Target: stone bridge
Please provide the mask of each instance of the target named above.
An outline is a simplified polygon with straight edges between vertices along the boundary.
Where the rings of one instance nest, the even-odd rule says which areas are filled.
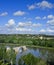
[[[19,53],[23,51],[26,51],[27,50],[26,46],[21,46],[17,47],[13,47],[12,49],[17,53],[19,52]],[[11,48],[9,47],[7,47],[6,50],[7,51],[11,50]]]

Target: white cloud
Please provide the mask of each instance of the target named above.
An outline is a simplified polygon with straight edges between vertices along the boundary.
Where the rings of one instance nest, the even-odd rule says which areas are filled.
[[[36,33],[35,27],[38,27],[42,25],[40,23],[32,23],[31,21],[27,21],[27,22],[18,22],[18,24],[15,23],[14,19],[10,19],[7,24],[6,23],[4,28],[6,29],[5,30],[2,28],[3,30],[2,30],[2,33],[4,31],[4,33],[10,33],[11,35],[12,33],[34,33],[35,32]],[[6,31],[5,31],[6,30]]]
[[[0,14],[0,16],[5,16],[9,14],[6,12],[4,12]]]
[[[19,21],[18,26],[24,26],[26,24],[21,22],[20,22]]]
[[[48,19],[52,19],[50,20],[54,19],[54,15],[50,15],[46,16],[42,16],[44,17],[36,16],[35,19],[37,20],[41,20],[39,19],[43,20]]]
[[[20,27],[39,27],[43,24],[37,23],[33,23],[30,21],[26,22],[19,22],[18,25]]]
[[[37,20],[40,20],[42,18],[38,16],[34,18]]]
[[[35,5],[31,5],[27,7],[29,8],[27,9],[32,10],[36,8],[36,6]]]
[[[15,25],[15,21],[12,19],[10,19],[7,24],[4,24],[8,27],[11,27]]]
[[[16,28],[16,31],[25,31],[23,32],[28,31],[32,31],[32,29],[28,28],[30,29],[24,28]]]
[[[13,14],[15,16],[22,16],[26,13],[23,11],[18,11]]]
[[[41,1],[43,2],[39,2],[35,4],[33,4],[29,6],[28,7],[29,10],[32,10],[36,8],[45,8],[43,9],[48,8],[50,8],[48,9],[54,8],[54,4],[51,3],[47,1]]]
[[[19,21],[18,26],[23,26],[21,27],[26,26],[31,26],[32,24],[32,22],[30,21],[26,22],[20,22]]]
[[[54,25],[49,27],[52,29],[54,29]]]
[[[49,28],[48,27],[47,32],[54,33],[54,30],[53,30]]]
[[[48,19],[47,24],[54,25],[54,19],[50,20],[49,21]]]
[[[46,28],[48,29],[42,29],[38,32],[42,33],[46,33],[49,34],[47,33],[51,34],[54,33],[54,29]]]
[[[47,18],[50,19],[54,19],[54,15],[48,15]]]
[[[16,32],[16,25],[14,19],[10,19],[9,21],[8,19],[7,25],[6,23],[4,29],[5,27],[5,31],[3,30],[6,34],[7,33],[12,34]]]
[[[45,16],[41,19],[46,19],[48,17]]]
[[[45,29],[41,29],[40,31],[41,33],[45,33],[47,31]]]
[[[39,23],[33,23],[33,27],[39,27],[43,25]]]
[[[49,1],[44,1],[40,2],[36,4],[38,6],[36,7],[45,8],[53,8],[53,4],[48,2]]]

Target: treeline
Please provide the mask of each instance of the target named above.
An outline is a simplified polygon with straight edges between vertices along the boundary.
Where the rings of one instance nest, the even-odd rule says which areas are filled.
[[[12,34],[13,35],[8,35],[2,34],[4,35],[0,35],[0,44],[3,43],[8,44],[6,43],[12,44],[10,43],[14,44],[27,45],[34,45],[39,46],[50,47],[54,47],[54,36],[50,36],[42,35],[30,35],[26,34],[28,35],[24,34],[25,35],[19,34],[14,34],[16,35]],[[41,37],[43,38],[40,38]]]

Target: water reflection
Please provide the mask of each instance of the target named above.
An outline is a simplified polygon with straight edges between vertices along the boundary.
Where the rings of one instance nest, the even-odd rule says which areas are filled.
[[[43,59],[49,63],[49,62],[54,62],[54,50],[50,50],[41,48],[31,48],[27,47],[29,48],[25,51],[21,51],[23,52],[17,54],[16,59],[16,65],[18,65],[18,61],[20,57],[29,53],[33,54],[34,56],[39,57]],[[51,65],[53,65],[52,63]],[[50,65],[51,64],[49,64],[49,65]]]

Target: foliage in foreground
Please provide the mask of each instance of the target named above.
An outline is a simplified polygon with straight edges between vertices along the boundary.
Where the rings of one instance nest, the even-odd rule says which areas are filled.
[[[29,54],[25,55],[20,58],[18,62],[19,63],[19,65],[46,65],[47,63],[48,65],[54,65],[54,55],[52,55],[52,52],[54,53],[53,51],[54,51],[54,50],[51,50],[51,51],[49,50],[49,54],[48,54],[46,61],[41,59],[42,57],[39,58],[34,56],[35,56],[29,53]],[[0,47],[0,65],[16,65],[16,54],[15,54],[15,51],[12,49],[12,47],[11,47],[11,50],[8,51],[6,51],[6,47],[5,46],[2,46]],[[43,49],[42,52],[40,51],[40,52],[42,56],[45,56],[45,51]],[[51,52],[52,51],[52,52]]]
[[[16,59],[16,55],[13,49],[12,49],[7,52],[5,46],[1,46],[3,47],[0,47],[0,65],[15,65]]]
[[[45,61],[41,59],[36,57],[33,55],[29,53],[29,54],[23,56],[19,59],[18,64],[21,65],[46,65],[46,62]]]

